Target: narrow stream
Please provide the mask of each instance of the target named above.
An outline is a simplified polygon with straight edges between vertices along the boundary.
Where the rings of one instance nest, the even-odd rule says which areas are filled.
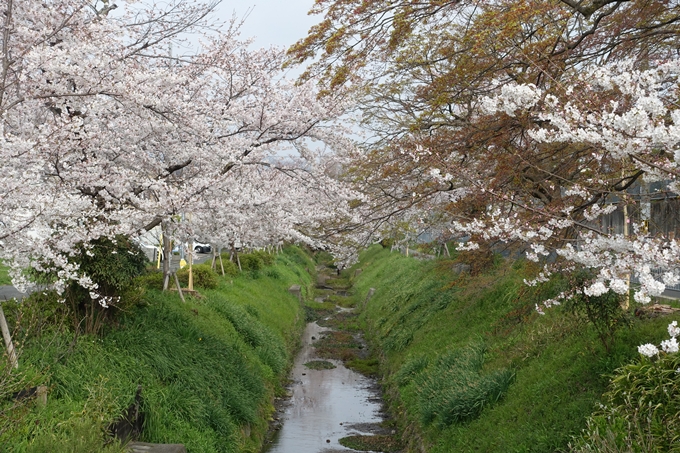
[[[293,383],[290,389],[291,399],[283,414],[278,414],[284,419],[282,427],[272,439],[272,443],[265,447],[262,453],[316,453],[349,452],[355,451],[341,446],[338,439],[351,435],[362,434],[370,434],[381,421],[381,402],[376,390],[376,385],[373,380],[346,368],[339,360],[329,360],[337,367],[329,370],[317,370],[309,369],[303,364],[319,358],[315,355],[314,341],[319,339],[328,328],[320,327],[315,322],[307,324],[302,340],[302,348],[295,360],[291,376]]]

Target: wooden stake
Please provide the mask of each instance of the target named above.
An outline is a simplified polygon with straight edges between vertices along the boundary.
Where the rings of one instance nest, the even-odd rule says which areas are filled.
[[[8,353],[9,358],[11,363],[14,368],[18,368],[18,361],[14,347],[11,338],[10,333],[4,313],[4,312],[0,303],[0,326],[4,340]]]
[[[236,259],[237,264],[240,272],[242,272],[242,269],[238,253],[235,248],[233,244],[232,246],[232,252]]]
[[[223,277],[225,274],[223,263],[222,256],[220,252],[219,257],[221,269],[222,275]]]
[[[193,250],[194,244],[192,240],[191,245],[191,249],[189,252],[189,266],[188,289],[189,291],[193,291],[193,275],[192,271],[193,259]]]
[[[185,299],[183,295],[179,281],[176,273],[173,273],[174,278],[177,290],[183,303],[186,303]]]

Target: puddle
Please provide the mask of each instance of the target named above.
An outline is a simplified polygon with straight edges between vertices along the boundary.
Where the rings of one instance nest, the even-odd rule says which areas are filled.
[[[338,443],[339,439],[350,435],[375,433],[377,426],[382,420],[380,411],[381,403],[374,380],[346,368],[339,360],[330,360],[337,368],[326,370],[315,370],[304,367],[305,363],[320,359],[315,354],[313,336],[317,341],[327,329],[311,322],[305,329],[302,340],[302,348],[295,360],[291,376],[293,383],[289,390],[291,395],[289,403],[276,415],[283,419],[283,425],[264,449],[262,453],[315,453],[354,452]]]

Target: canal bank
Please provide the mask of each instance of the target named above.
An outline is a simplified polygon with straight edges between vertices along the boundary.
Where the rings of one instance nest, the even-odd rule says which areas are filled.
[[[3,309],[10,326],[18,326],[12,337],[19,352],[19,369],[2,368],[0,402],[4,416],[0,418],[0,451],[23,453],[101,452],[123,453],[128,439],[147,444],[183,444],[188,453],[252,453],[261,449],[274,396],[283,392],[282,380],[286,380],[304,323],[304,314],[299,299],[288,292],[289,286],[298,285],[307,293],[313,286],[308,270],[314,266],[307,252],[296,247],[288,247],[278,255],[258,253],[241,255],[243,273],[232,267],[232,273],[224,276],[203,268],[203,279],[193,281],[199,293],[182,301],[176,293],[161,292],[162,274],[153,272],[142,275],[136,281],[138,292],[114,313],[99,336],[85,335],[78,331],[68,307],[51,294],[35,293],[21,303],[3,302]],[[32,388],[47,387],[46,401],[33,396]],[[136,428],[132,437],[125,434],[126,421]]]

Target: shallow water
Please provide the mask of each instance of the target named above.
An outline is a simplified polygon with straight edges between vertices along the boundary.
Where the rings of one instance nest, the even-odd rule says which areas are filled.
[[[372,380],[344,367],[341,361],[330,360],[337,368],[329,370],[313,370],[305,367],[304,363],[317,359],[314,352],[312,336],[318,339],[327,328],[323,328],[314,323],[309,323],[305,329],[302,340],[303,346],[295,360],[291,376],[293,383],[290,389],[291,396],[289,405],[285,409],[283,425],[270,444],[264,448],[263,453],[304,453],[353,452],[338,443],[340,438],[355,434],[369,434],[371,425],[382,421],[380,413],[381,405]]]

